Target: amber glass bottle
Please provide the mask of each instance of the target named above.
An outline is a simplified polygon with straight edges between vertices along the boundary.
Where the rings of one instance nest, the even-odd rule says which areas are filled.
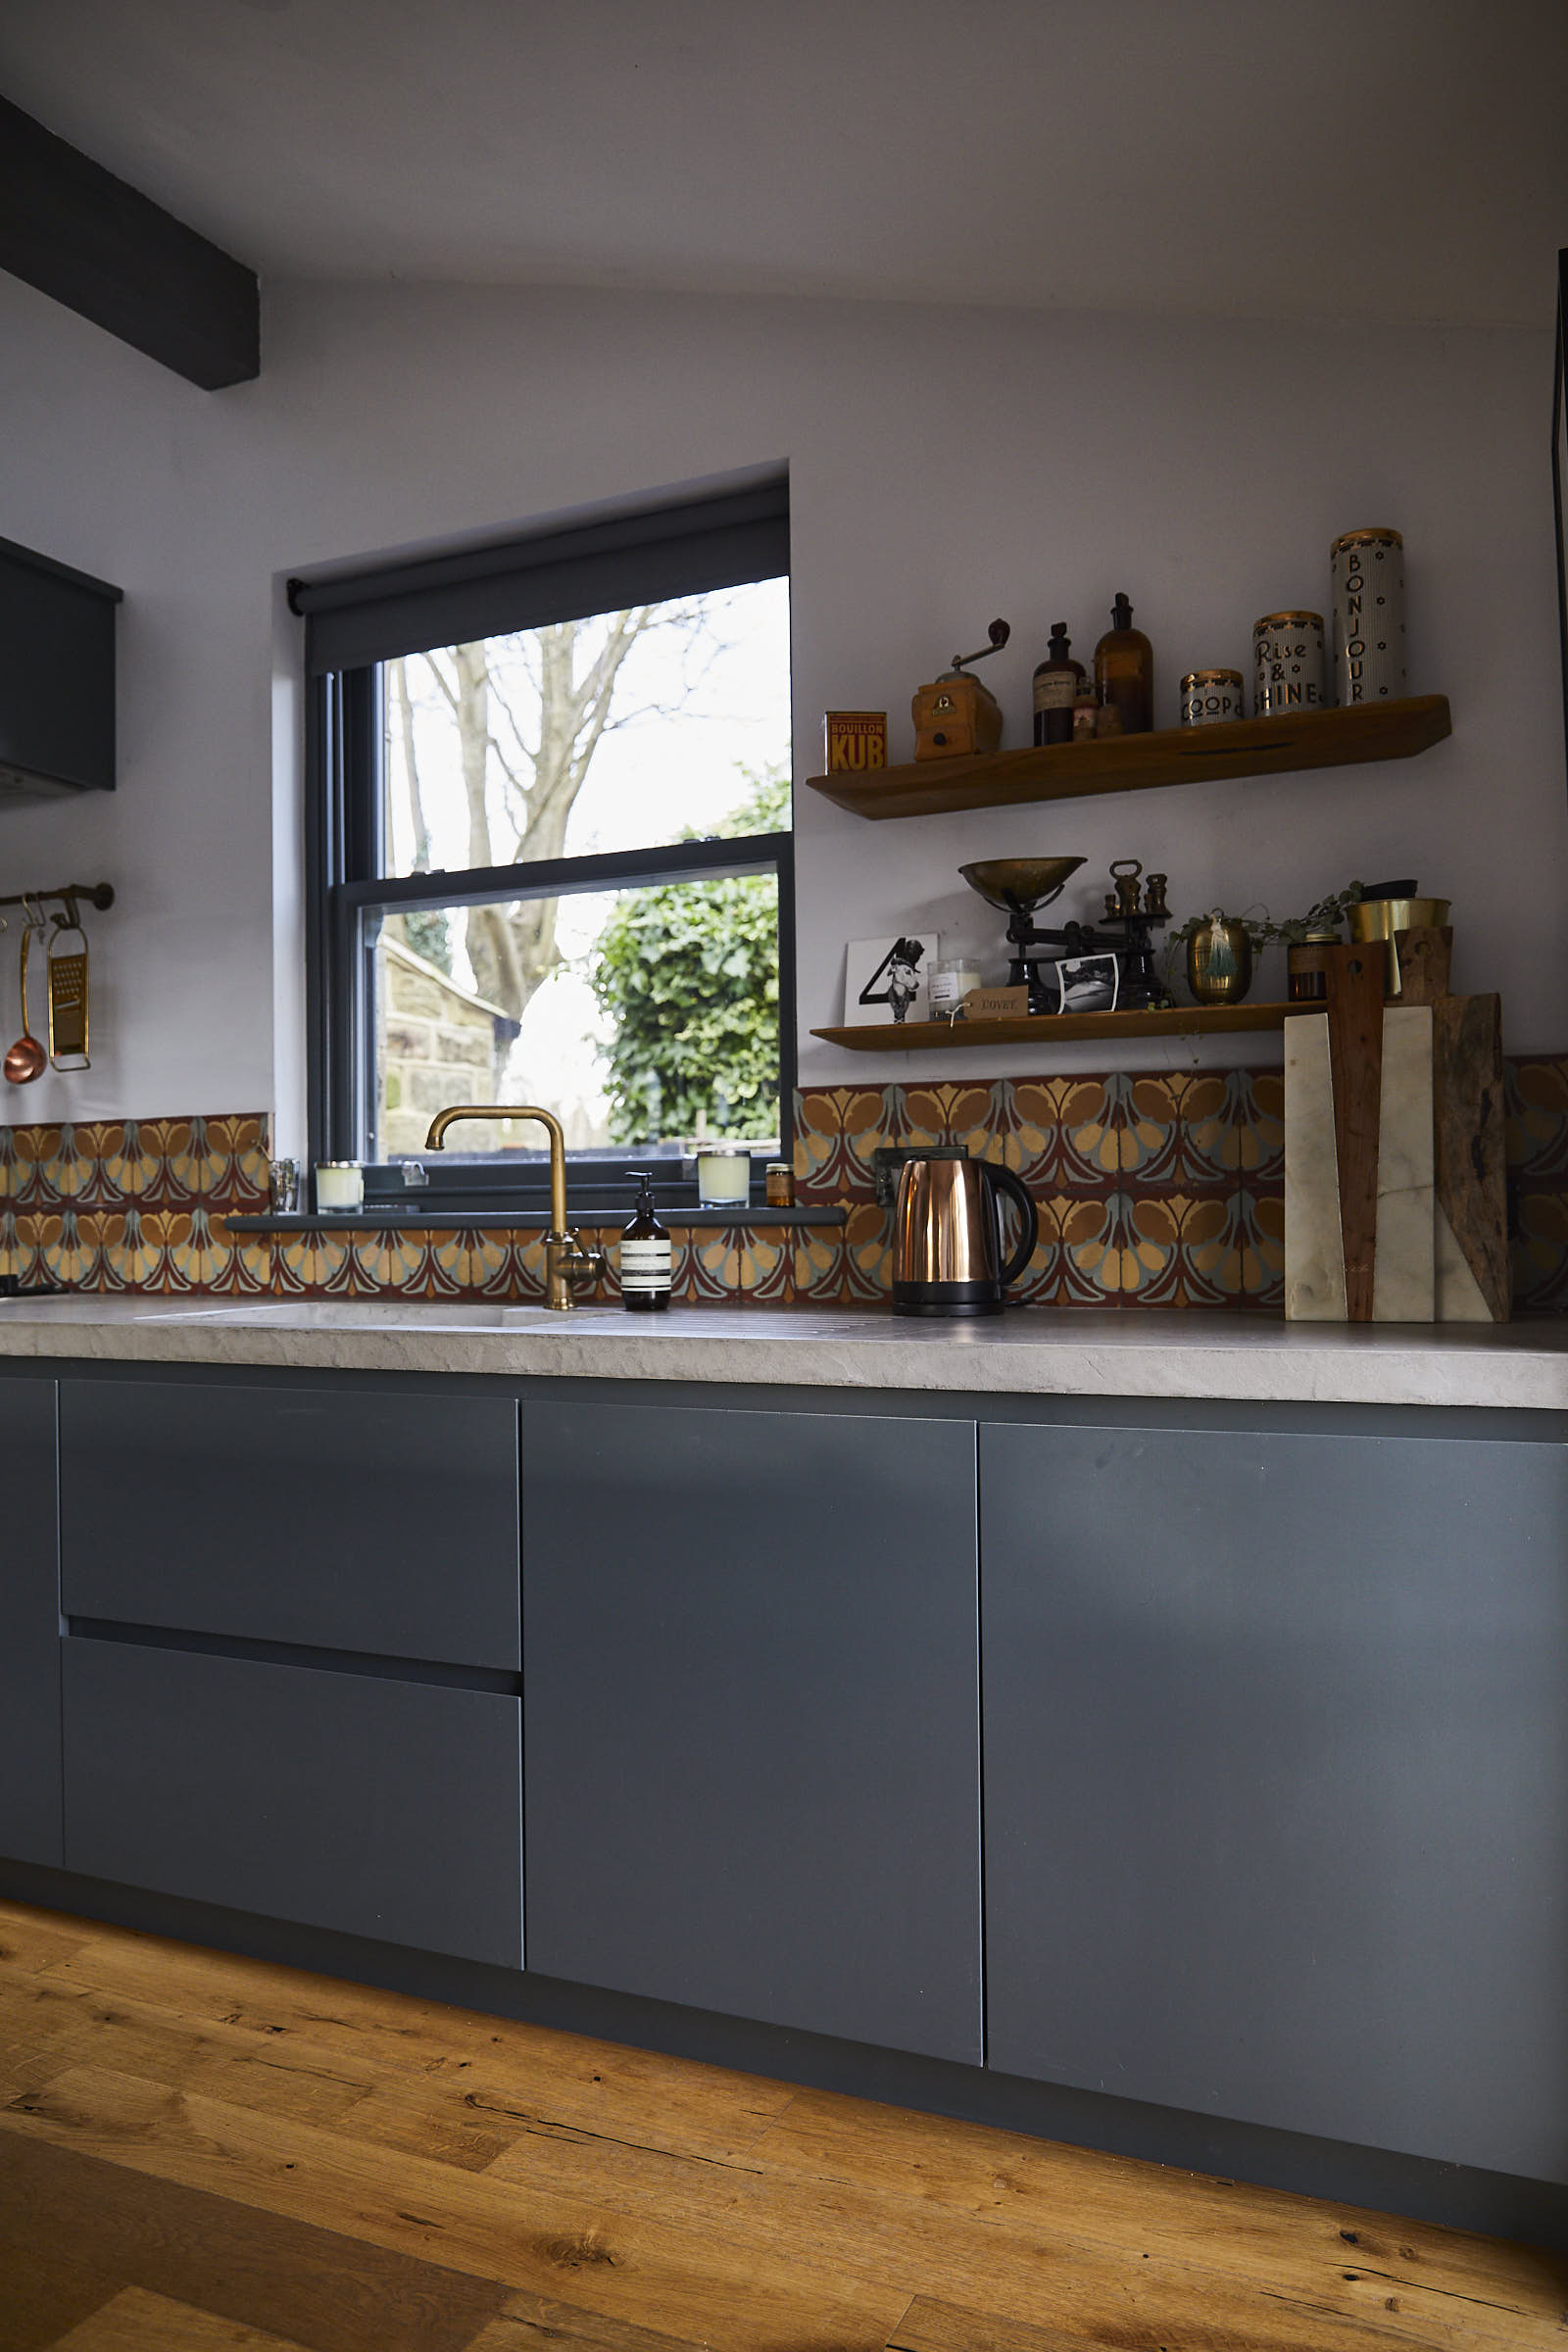
[[[1119,710],[1124,733],[1152,731],[1153,722],[1152,648],[1146,634],[1132,627],[1132,607],[1124,592],[1117,592],[1112,609],[1112,628],[1100,640],[1095,652],[1095,674],[1100,703]]]
[[[643,1171],[626,1171],[640,1186],[634,1213],[623,1229],[620,1246],[620,1279],[623,1307],[632,1313],[667,1310],[672,1285],[672,1252],[669,1232],[657,1218],[650,1173]]]
[[[1084,690],[1086,675],[1083,664],[1070,658],[1070,644],[1064,623],[1053,623],[1047,659],[1033,672],[1033,740],[1036,745],[1070,743],[1073,739],[1073,704]]]

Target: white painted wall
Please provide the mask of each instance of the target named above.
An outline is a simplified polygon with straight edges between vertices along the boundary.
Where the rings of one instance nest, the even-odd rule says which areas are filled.
[[[1454,900],[1458,987],[1501,987],[1512,1050],[1568,1049],[1568,808],[1559,697],[1548,454],[1549,340],[1525,331],[1182,323],[1099,316],[449,287],[280,286],[269,296],[261,381],[220,395],[201,395],[14,281],[0,277],[0,531],[122,585],[122,780],[118,796],[0,812],[0,889],[106,876],[122,895],[95,929],[95,1070],[7,1097],[3,1117],[82,1117],[276,1104],[295,1144],[301,1070],[297,635],[277,593],[284,574],[788,459],[791,467],[798,774],[817,767],[823,706],[888,707],[897,758],[909,750],[908,695],[1001,612],[1015,643],[987,668],[1016,742],[1027,740],[1028,677],[1051,620],[1064,616],[1082,653],[1124,586],[1157,650],[1160,721],[1173,724],[1179,672],[1215,662],[1247,667],[1251,618],[1280,605],[1327,606],[1327,544],[1336,529],[1389,520],[1406,533],[1412,689],[1451,695],[1455,738],[1411,763],[1117,797],[1108,802],[872,826],[798,795],[802,1075],[815,1081],[962,1073],[961,1059],[874,1063],[811,1042],[807,1031],[841,1018],[844,940],[912,926],[1001,955],[1000,926],[956,879],[964,858],[1017,852],[1084,854],[1086,880],[1063,905],[1093,914],[1108,858],[1130,854],[1169,872],[1175,909],[1260,902],[1288,913],[1350,876],[1409,870]],[[1009,1058],[1017,1071],[1092,1065],[1104,1054],[1045,1044]],[[15,1034],[8,943],[0,943],[0,1030]],[[1185,1051],[1126,1045],[1123,1067],[1183,1061]]]

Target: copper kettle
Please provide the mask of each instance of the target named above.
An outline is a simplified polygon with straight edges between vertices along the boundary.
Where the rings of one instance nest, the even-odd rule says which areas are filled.
[[[1038,1237],[1038,1209],[1022,1182],[1012,1171],[991,1162],[971,1159],[960,1150],[951,1148],[912,1155],[901,1169],[894,1223],[893,1255],[893,1311],[896,1315],[971,1317],[1002,1312],[1004,1288],[1017,1279],[1033,1254]],[[1015,1250],[1004,1259],[998,1193],[1005,1193],[1018,1209],[1021,1230]]]

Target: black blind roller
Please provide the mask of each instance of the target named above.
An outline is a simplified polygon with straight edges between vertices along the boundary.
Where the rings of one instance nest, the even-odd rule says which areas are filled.
[[[788,487],[783,479],[757,488],[326,581],[291,581],[290,606],[306,617],[306,667],[311,675],[356,668],[397,656],[786,574],[789,568]]]

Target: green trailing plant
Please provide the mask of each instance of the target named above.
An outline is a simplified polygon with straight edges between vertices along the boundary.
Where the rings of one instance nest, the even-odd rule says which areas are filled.
[[[1362,900],[1363,886],[1357,879],[1336,893],[1317,901],[1301,915],[1275,922],[1266,906],[1255,906],[1235,916],[1218,907],[1193,914],[1168,934],[1164,951],[1168,977],[1181,967],[1189,942],[1211,923],[1239,924],[1251,943],[1255,955],[1271,943],[1299,944],[1312,932],[1341,931],[1348,907]]]

